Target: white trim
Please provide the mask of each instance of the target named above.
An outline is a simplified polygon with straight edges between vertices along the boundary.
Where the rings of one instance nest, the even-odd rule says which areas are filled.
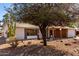
[[[32,35],[34,36],[27,36],[27,39],[37,39],[37,35]]]

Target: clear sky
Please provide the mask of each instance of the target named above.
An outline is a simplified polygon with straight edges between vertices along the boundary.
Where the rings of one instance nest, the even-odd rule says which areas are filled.
[[[5,9],[10,7],[12,5],[9,3],[0,3],[0,22],[3,18],[3,16],[6,12],[6,10]]]

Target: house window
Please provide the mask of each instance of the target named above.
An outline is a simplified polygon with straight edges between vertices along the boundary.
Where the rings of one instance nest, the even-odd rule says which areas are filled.
[[[25,30],[28,37],[29,36],[37,35],[37,29],[27,29]]]

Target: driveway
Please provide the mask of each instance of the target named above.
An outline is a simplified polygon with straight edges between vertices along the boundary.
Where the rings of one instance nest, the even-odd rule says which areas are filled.
[[[0,45],[6,43],[6,38],[5,38],[2,36],[0,36]]]

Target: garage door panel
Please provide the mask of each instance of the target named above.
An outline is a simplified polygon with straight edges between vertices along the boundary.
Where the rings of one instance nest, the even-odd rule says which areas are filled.
[[[62,38],[67,38],[67,29],[62,29]]]
[[[60,38],[60,30],[59,29],[55,29],[54,32],[54,37],[56,38]]]

